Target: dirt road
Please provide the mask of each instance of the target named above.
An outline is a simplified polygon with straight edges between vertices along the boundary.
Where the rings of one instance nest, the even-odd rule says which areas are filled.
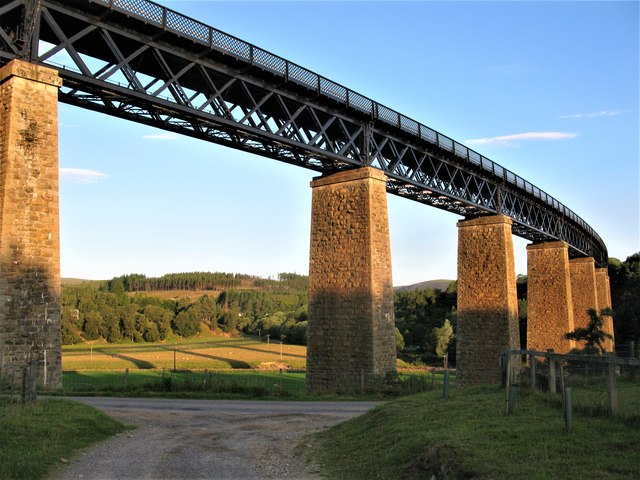
[[[98,408],[125,424],[136,425],[137,429],[121,434],[98,445],[72,459],[50,478],[57,480],[88,479],[319,479],[313,465],[306,464],[304,435],[319,431],[363,413],[375,406],[377,402],[277,402],[108,398],[88,397],[74,399]]]

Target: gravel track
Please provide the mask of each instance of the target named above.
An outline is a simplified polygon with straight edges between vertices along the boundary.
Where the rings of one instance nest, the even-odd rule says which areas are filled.
[[[314,466],[306,461],[304,437],[364,413],[378,404],[378,402],[296,402],[189,400],[128,398],[80,397],[72,398],[102,410],[120,422],[138,427],[133,430],[118,435],[84,451],[59,468],[49,478],[53,480],[94,479],[321,479]]]

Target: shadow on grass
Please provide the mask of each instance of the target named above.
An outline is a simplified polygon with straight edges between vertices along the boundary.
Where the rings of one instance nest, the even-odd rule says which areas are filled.
[[[247,362],[239,360],[222,357],[195,352],[191,350],[173,349],[169,349],[183,354],[188,355],[201,357],[215,360],[227,363],[231,368],[238,369],[249,369],[253,366]]]
[[[155,365],[147,361],[138,358],[126,356],[116,352],[103,349],[100,353],[122,360],[130,362],[134,365],[139,369],[152,369],[156,367]]]

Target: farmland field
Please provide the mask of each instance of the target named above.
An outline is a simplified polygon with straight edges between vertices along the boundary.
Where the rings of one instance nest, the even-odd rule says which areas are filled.
[[[304,369],[306,364],[306,347],[262,341],[249,337],[234,338],[228,337],[209,337],[204,339],[182,340],[178,343],[110,344],[76,345],[63,347],[62,356],[62,371],[114,370],[135,369],[160,369],[199,370],[279,368]]]

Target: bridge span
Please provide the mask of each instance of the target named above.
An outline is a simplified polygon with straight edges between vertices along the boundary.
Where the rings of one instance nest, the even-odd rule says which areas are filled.
[[[528,181],[447,136],[301,66],[149,0],[0,0],[0,101],[4,110],[1,138],[2,168],[0,175],[2,230],[0,234],[0,292],[5,301],[0,307],[0,346],[11,364],[21,365],[35,351],[43,368],[42,381],[57,384],[60,376],[59,301],[59,247],[57,166],[57,101],[63,102],[227,146],[317,171],[321,176],[312,182],[313,192],[309,306],[310,312],[308,372],[310,390],[319,391],[381,378],[396,371],[393,341],[393,297],[386,203],[386,192],[461,215],[458,254],[459,301],[458,348],[459,382],[470,383],[496,380],[495,356],[505,344],[519,349],[512,233],[529,240],[529,346],[564,351],[574,346],[561,335],[586,321],[586,308],[609,306],[606,245],[595,231],[573,211]],[[558,296],[549,300],[550,289]],[[358,339],[348,336],[359,330]]]

